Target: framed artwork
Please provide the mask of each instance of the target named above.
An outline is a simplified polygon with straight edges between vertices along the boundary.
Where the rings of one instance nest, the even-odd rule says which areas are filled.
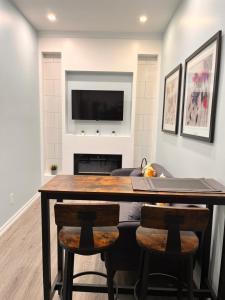
[[[183,97],[182,122],[181,127],[181,135],[213,143],[215,122],[217,95],[220,63],[221,47],[221,30],[209,40],[191,55],[185,62],[184,90]]]
[[[182,69],[182,65],[180,64],[174,69],[165,77],[164,90],[164,102],[163,106],[162,127],[162,131],[170,133],[177,134],[178,130],[179,105],[180,101],[181,78]]]

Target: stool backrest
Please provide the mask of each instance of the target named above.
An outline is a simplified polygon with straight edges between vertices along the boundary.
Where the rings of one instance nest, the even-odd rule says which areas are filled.
[[[74,227],[81,227],[80,242],[80,248],[86,249],[93,248],[93,227],[98,227],[117,226],[119,222],[119,204],[115,203],[97,203],[73,204],[59,203],[55,205],[55,221],[57,226],[61,227],[65,226]]]
[[[175,207],[164,207],[149,205],[143,205],[141,212],[141,226],[149,228],[157,229],[161,229],[168,230],[167,243],[167,251],[172,252],[179,252],[181,248],[180,235],[180,231],[194,231],[201,232],[205,230],[208,224],[209,218],[209,210],[206,208],[197,208],[189,207],[191,208]]]
[[[119,222],[119,204],[114,203],[98,204],[100,203],[71,204],[61,203],[59,204],[55,204],[55,219],[56,225],[61,226],[81,227],[85,223],[91,223],[93,227],[110,226],[116,226]]]
[[[164,207],[152,205],[143,205],[141,212],[141,226],[150,228],[163,229],[168,229],[168,226],[172,223],[176,223],[179,225],[179,229],[185,231],[204,231],[208,223],[209,215],[209,210],[206,208],[197,208],[189,207],[191,208],[175,207]]]

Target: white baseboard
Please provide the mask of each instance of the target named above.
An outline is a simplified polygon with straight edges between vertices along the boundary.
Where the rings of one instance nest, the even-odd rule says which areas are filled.
[[[9,220],[0,227],[0,236],[11,227],[18,218],[32,205],[34,201],[38,199],[39,196],[40,198],[40,193],[36,193],[29,201],[25,203],[25,205],[20,208]]]

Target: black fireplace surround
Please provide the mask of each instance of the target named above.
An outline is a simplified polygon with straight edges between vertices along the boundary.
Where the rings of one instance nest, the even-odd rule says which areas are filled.
[[[110,175],[112,170],[117,169],[122,167],[122,155],[120,154],[91,154],[75,153],[74,156],[74,175]]]

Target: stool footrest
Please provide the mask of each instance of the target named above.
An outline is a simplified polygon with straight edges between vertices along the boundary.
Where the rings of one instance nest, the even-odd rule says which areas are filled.
[[[177,277],[167,274],[163,273],[149,273],[148,276],[148,278],[155,277],[164,277],[172,280],[177,282],[178,284],[178,280],[179,281]],[[134,287],[134,298],[137,300],[138,300],[137,290],[141,280],[139,279],[138,279],[135,284]]]
[[[175,280],[173,281],[178,281],[178,278],[174,276],[168,274],[162,273],[158,273],[160,272],[156,273],[150,273],[149,272],[148,277],[157,277],[158,275],[158,277],[162,276],[167,278],[170,279]]]
[[[87,271],[83,272],[80,272],[73,275],[73,279],[83,276],[88,275],[95,275],[103,277],[107,279],[107,274],[101,272],[93,271]],[[115,286],[116,291],[116,295],[114,299],[115,300],[119,299],[118,298],[118,287],[116,283],[115,285],[115,281],[113,281],[113,285]]]
[[[73,279],[77,278],[81,276],[88,275],[95,275],[100,276],[106,278],[107,278],[107,274],[101,272],[93,271],[86,271],[84,272],[80,272],[74,275],[73,278]]]

